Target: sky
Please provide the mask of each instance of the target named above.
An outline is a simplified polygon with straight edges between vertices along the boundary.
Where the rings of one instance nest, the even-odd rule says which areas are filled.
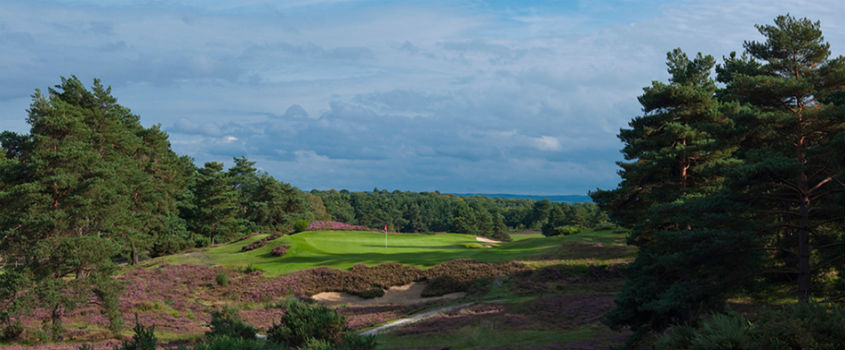
[[[597,188],[615,188],[622,144],[615,135],[642,111],[636,99],[653,80],[666,81],[665,53],[679,46],[691,55],[701,52],[718,58],[742,49],[744,40],[763,40],[753,24],[771,24],[776,16],[786,13],[819,21],[834,56],[842,55],[845,42],[845,3],[841,0],[789,1],[754,0],[612,1],[345,1],[341,0],[157,1],[0,1],[0,129],[28,133],[26,118],[32,92],[58,84],[60,77],[75,75],[87,84],[100,77],[120,103],[139,115],[144,126],[159,124],[169,133],[173,151],[193,157],[199,166],[210,160],[232,165],[232,157],[246,155],[260,169],[303,190],[320,189],[436,191],[465,193],[584,194]]]

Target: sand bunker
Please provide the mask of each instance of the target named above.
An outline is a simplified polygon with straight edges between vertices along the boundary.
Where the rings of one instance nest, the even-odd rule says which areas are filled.
[[[322,304],[331,305],[346,304],[350,306],[369,305],[408,305],[432,301],[448,299],[455,299],[463,297],[466,293],[461,292],[455,293],[451,293],[441,296],[424,298],[420,296],[426,285],[426,282],[414,282],[404,285],[391,287],[386,291],[384,296],[370,299],[366,299],[345,293],[333,292],[325,292],[316,294],[311,297]]]
[[[481,242],[490,243],[502,243],[501,241],[493,240],[488,238],[477,236],[476,235],[476,240]]]

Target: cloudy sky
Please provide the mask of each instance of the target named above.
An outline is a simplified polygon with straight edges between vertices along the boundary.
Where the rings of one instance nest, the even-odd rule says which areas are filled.
[[[845,6],[842,0],[788,1],[700,0],[678,1],[344,1],[340,0],[242,1],[16,1],[0,0],[0,129],[27,132],[26,113],[34,89],[55,85],[61,76],[75,75],[87,83],[99,76],[121,103],[140,115],[143,125],[161,124],[169,134],[175,151],[194,157],[198,164],[215,159],[231,166],[231,157],[245,155],[273,176],[302,188],[368,190],[379,188],[419,191],[543,194],[584,194],[590,189],[615,187],[621,144],[615,136],[640,109],[636,98],[652,80],[666,80],[665,53],[677,46],[692,54],[700,51],[718,58],[741,49],[743,40],[762,40],[753,24],[769,24],[780,13],[820,20],[834,55],[843,55]]]

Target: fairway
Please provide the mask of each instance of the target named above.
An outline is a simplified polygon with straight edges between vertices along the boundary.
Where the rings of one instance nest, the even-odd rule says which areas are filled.
[[[612,245],[624,245],[624,236],[607,231],[589,231],[570,236],[545,237],[540,234],[525,234],[513,235],[514,241],[496,244],[491,248],[468,248],[467,245],[478,246],[475,236],[463,234],[387,234],[387,248],[384,233],[359,231],[310,231],[278,238],[255,250],[242,252],[241,248],[245,245],[263,238],[268,235],[257,235],[245,240],[188,253],[153,259],[143,264],[147,266],[163,263],[174,264],[186,263],[204,265],[220,265],[233,268],[243,268],[249,266],[262,270],[270,277],[318,266],[327,266],[345,269],[357,264],[374,265],[385,263],[398,263],[425,268],[454,259],[469,258],[484,262],[502,262],[527,259],[554,251],[564,243],[572,241],[601,243]],[[292,245],[284,257],[276,257],[269,254],[272,248],[282,243]]]

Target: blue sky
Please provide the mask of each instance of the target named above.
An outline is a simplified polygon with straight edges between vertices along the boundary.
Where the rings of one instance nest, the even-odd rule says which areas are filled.
[[[89,84],[95,76],[111,86],[120,103],[132,109],[147,126],[158,123],[169,133],[174,151],[194,157],[199,165],[212,159],[230,165],[232,156],[246,155],[273,176],[302,188],[368,190],[374,187],[418,191],[548,194],[583,194],[592,189],[614,187],[618,181],[616,161],[621,160],[618,130],[641,111],[636,98],[652,80],[666,80],[665,53],[678,46],[692,55],[699,51],[719,57],[741,49],[743,40],[762,40],[753,24],[770,24],[776,15],[787,13],[820,21],[834,56],[843,54],[845,6],[842,1],[744,1],[728,0],[652,1],[345,1],[341,0],[245,1],[0,1],[0,129],[27,132],[26,111],[35,88],[44,89],[73,74]]]

